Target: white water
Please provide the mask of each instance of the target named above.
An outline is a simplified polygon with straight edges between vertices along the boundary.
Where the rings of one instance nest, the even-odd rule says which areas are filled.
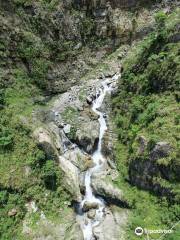
[[[81,227],[83,232],[84,238],[84,240],[93,240],[93,227],[97,226],[103,219],[104,213],[105,204],[103,200],[103,199],[95,197],[91,185],[91,177],[93,173],[98,172],[99,172],[105,168],[106,160],[102,153],[102,143],[103,137],[107,129],[106,121],[104,117],[104,113],[100,112],[98,109],[100,108],[107,93],[110,93],[112,90],[112,84],[117,81],[120,75],[116,73],[112,79],[108,79],[102,83],[102,87],[99,90],[96,95],[96,98],[93,103],[92,109],[98,116],[99,114],[99,119],[98,119],[100,126],[99,138],[97,150],[93,153],[92,158],[95,165],[93,168],[91,168],[86,172],[85,177],[85,195],[83,200],[81,203],[80,209],[82,216],[81,223]],[[88,218],[86,214],[87,213],[83,213],[83,206],[85,202],[92,203],[98,203],[98,209],[96,210],[96,214],[94,219],[93,220]]]

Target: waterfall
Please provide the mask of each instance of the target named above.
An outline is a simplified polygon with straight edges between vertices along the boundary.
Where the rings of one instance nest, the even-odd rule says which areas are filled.
[[[91,178],[93,173],[101,172],[105,167],[106,163],[106,160],[102,153],[102,143],[104,135],[107,129],[106,119],[105,121],[104,113],[99,110],[107,93],[110,93],[112,90],[112,86],[117,80],[120,75],[119,74],[115,74],[113,78],[109,80],[109,78],[102,82],[102,85],[96,94],[96,98],[93,102],[92,109],[99,117],[98,121],[100,125],[99,138],[97,149],[95,151],[92,155],[92,159],[94,163],[95,166],[87,170],[85,176],[85,194],[83,199],[80,205],[80,222],[84,237],[84,240],[92,240],[94,239],[93,234],[93,228],[99,224],[103,219],[104,214],[105,204],[104,200],[98,197],[97,197],[93,194],[93,190],[91,186]],[[83,205],[84,207],[85,202],[98,204],[97,205],[96,213],[94,219],[89,219],[87,215],[83,210]]]

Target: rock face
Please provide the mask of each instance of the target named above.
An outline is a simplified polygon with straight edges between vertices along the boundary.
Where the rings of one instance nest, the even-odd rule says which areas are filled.
[[[142,160],[143,161],[139,161],[138,157],[131,162],[129,167],[129,171],[130,181],[132,184],[144,189],[152,191],[159,195],[163,196],[167,196],[169,198],[173,197],[172,196],[171,189],[167,187],[162,186],[156,179],[161,178],[165,180],[170,180],[172,176],[171,169],[167,167],[163,164],[161,164],[161,159],[166,158],[170,155],[173,150],[172,146],[167,142],[157,142],[152,150],[149,152],[148,157],[144,157],[143,153],[148,150],[147,149],[148,142],[145,138],[141,136],[139,140],[140,147],[138,151],[139,156],[141,156]]]
[[[111,5],[111,7],[115,8],[117,7],[122,8],[129,7],[133,7],[137,5],[138,4],[142,3],[142,0],[100,0],[102,1],[94,0],[74,0],[74,4],[79,7],[87,9],[87,10],[100,8],[102,9],[106,7],[107,5]],[[101,15],[105,14],[102,10]],[[151,2],[151,0],[147,0],[150,2]]]
[[[80,228],[79,224],[75,223],[71,228],[69,232],[67,232],[67,234],[66,239],[69,240],[84,240],[83,234],[81,229]]]
[[[172,148],[169,143],[165,142],[158,142],[155,146],[153,150],[152,150],[150,154],[150,158],[153,160],[155,160],[166,157],[168,156],[172,149]]]

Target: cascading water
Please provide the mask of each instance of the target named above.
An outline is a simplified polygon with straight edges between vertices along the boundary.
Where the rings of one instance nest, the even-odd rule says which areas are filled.
[[[99,111],[98,109],[100,108],[107,93],[110,93],[112,90],[112,86],[116,81],[119,78],[120,74],[115,74],[113,78],[112,79],[108,79],[102,83],[102,87],[99,90],[96,95],[96,99],[93,102],[92,110],[99,116],[99,120],[100,128],[98,145],[97,149],[92,155],[92,159],[95,165],[94,167],[87,170],[85,176],[85,194],[84,198],[81,203],[79,211],[80,211],[80,222],[84,237],[84,240],[92,240],[94,239],[93,234],[93,228],[99,224],[103,219],[104,214],[105,202],[100,198],[96,197],[93,193],[93,191],[91,185],[91,177],[93,173],[95,173],[99,172],[105,168],[106,160],[102,153],[102,143],[103,137],[107,129],[106,121],[104,115],[104,113]],[[93,220],[88,218],[86,213],[83,211],[83,207],[85,203],[86,202],[96,204],[98,205],[95,216]]]

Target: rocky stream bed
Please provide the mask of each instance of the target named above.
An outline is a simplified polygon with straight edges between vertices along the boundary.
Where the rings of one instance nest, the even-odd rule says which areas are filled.
[[[124,227],[127,221],[128,215],[127,205],[124,199],[123,192],[113,184],[112,180],[119,176],[113,159],[113,139],[109,115],[110,109],[108,102],[111,94],[117,90],[117,81],[120,76],[120,68],[118,67],[114,73],[105,76],[101,73],[99,78],[90,80],[84,85],[75,86],[69,91],[56,97],[49,105],[49,110],[44,113],[37,113],[43,121],[43,126],[37,128],[34,132],[35,137],[47,153],[51,155],[59,164],[60,169],[64,172],[64,183],[67,189],[72,194],[74,213],[72,217],[74,221],[73,225],[76,226],[76,231],[71,235],[70,239],[94,240],[95,239],[105,240],[111,239],[118,240],[123,239]]]

